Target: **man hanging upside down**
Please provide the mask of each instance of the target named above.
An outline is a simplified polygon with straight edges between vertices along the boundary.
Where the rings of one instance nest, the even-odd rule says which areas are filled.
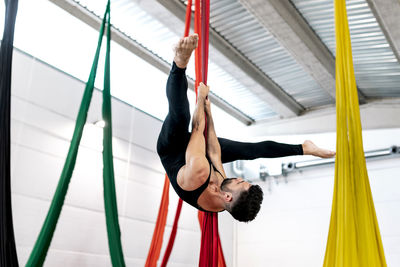
[[[290,145],[267,141],[256,143],[244,143],[216,137],[209,100],[207,98],[209,87],[201,83],[198,89],[198,98],[192,121],[192,133],[188,131],[190,119],[189,103],[187,97],[187,90],[188,86],[185,71],[193,50],[197,47],[198,36],[195,34],[182,39],[176,44],[174,62],[167,83],[167,96],[169,104],[169,112],[163,124],[157,143],[157,151],[172,185],[179,197],[199,210],[215,212],[226,210],[237,220],[245,222],[253,220],[259,211],[264,196],[260,186],[251,184],[240,178],[227,178],[222,164],[238,160],[249,160],[259,158],[268,158],[298,155],[312,155],[325,158],[335,156],[334,152],[319,148],[310,141],[306,141],[301,145]],[[203,135],[205,127],[205,113],[207,117],[207,137]]]

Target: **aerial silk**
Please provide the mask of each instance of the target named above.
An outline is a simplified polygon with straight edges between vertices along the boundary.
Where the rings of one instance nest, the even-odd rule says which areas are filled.
[[[111,104],[110,81],[110,50],[111,34],[110,11],[110,0],[109,0],[107,5],[108,13],[105,15],[107,27],[107,43],[105,64],[103,96],[102,117],[105,124],[103,131],[103,177],[104,197],[105,213],[109,248],[112,265],[115,267],[123,267],[125,265],[120,236],[121,236],[118,217],[118,212],[115,188],[115,181],[112,146],[112,123]]]
[[[26,266],[31,267],[42,266],[49,248],[63,204],[68,187],[75,165],[79,146],[87,116],[88,111],[93,92],[96,73],[103,36],[105,28],[107,27],[107,49],[106,53],[102,112],[105,123],[103,145],[103,161],[104,165],[103,170],[104,194],[106,221],[111,262],[113,266],[125,266],[120,238],[120,233],[114,183],[114,174],[112,150],[111,100],[110,91],[110,26],[110,1],[108,1],[105,13],[102,22],[96,52],[92,67],[78,114],[74,131],[68,154],[63,168],[59,182],[46,218],[34,247],[28,260]]]
[[[165,227],[165,221],[167,216],[168,210],[168,202],[166,205],[164,202],[169,196],[169,192],[164,190],[166,185],[164,185],[164,189],[157,219],[155,228],[153,234],[152,241],[146,262],[146,267],[151,267],[156,266],[159,257],[162,244],[163,240],[163,235]],[[182,199],[179,198],[177,207],[172,228],[167,246],[161,263],[161,267],[165,267],[167,265],[176,237],[178,224],[183,203]],[[186,15],[186,21],[184,33],[184,37],[188,37],[190,28],[191,12],[192,0],[189,0],[187,4]],[[165,184],[170,183],[166,175],[166,177]]]
[[[324,262],[324,267],[348,266],[357,267],[367,266],[371,267],[386,266],[385,258],[382,243],[370,188],[364,155],[361,128],[357,90],[353,67],[350,37],[347,18],[345,0],[335,0],[336,47],[336,95],[337,103],[336,107],[337,115],[337,152],[335,170],[335,182],[330,226]]]
[[[173,246],[177,232],[178,223],[182,207],[183,203],[182,199],[179,199],[177,207],[173,225],[170,236],[169,240],[161,265],[161,267],[165,267],[167,265],[170,255],[172,251]]]
[[[156,267],[157,263],[160,253],[162,245],[163,238],[167,217],[168,213],[169,197],[169,179],[165,173],[165,178],[163,190],[162,198],[159,209],[158,216],[156,221],[156,225],[154,230],[152,240],[146,261],[145,267]]]
[[[226,267],[226,264],[223,253],[220,239],[218,234],[218,240],[217,238],[218,246],[218,252],[217,250],[218,256],[218,261],[216,266],[221,267]],[[204,214],[206,213],[202,212],[198,212],[198,218],[201,229],[203,229],[203,225],[205,217]],[[213,227],[212,231],[208,231],[211,233],[208,238],[212,238],[213,236],[213,232],[219,229],[214,229]],[[208,263],[209,264],[209,266],[216,263]],[[209,257],[209,259],[213,259],[213,257]],[[206,240],[205,242],[207,242]]]
[[[10,121],[11,115],[11,74],[13,49],[14,31],[18,6],[18,0],[5,0],[5,22],[3,36],[0,51],[0,266],[14,267],[18,266],[18,262],[15,244],[12,215],[11,194],[10,149],[11,141],[10,130],[11,126]]]
[[[182,207],[183,203],[183,200],[179,198],[177,207],[174,219],[173,225],[168,243],[162,262],[161,267],[165,267],[166,266],[173,248],[174,242],[176,237],[178,224]],[[184,37],[187,37],[189,34],[190,28],[191,14],[192,0],[189,0],[187,4],[185,20],[185,24]],[[197,90],[196,92],[196,100],[197,98]]]
[[[218,241],[217,239],[218,245],[218,265],[216,266],[221,267],[226,267],[226,263],[225,261],[223,252],[221,243],[219,233],[218,234]]]
[[[226,266],[218,233],[218,218],[216,213],[206,212],[207,213],[199,212],[199,221],[202,231],[200,258],[199,266],[218,266],[222,267]],[[195,89],[197,102],[197,87],[201,81],[207,82],[208,59],[209,27],[209,0],[197,0],[195,3],[195,31],[199,36],[199,45],[195,52],[195,62],[196,78]],[[155,229],[146,264],[146,266],[156,266],[157,261],[162,242],[162,238],[156,236],[165,231],[158,229],[163,217],[159,214],[166,214],[168,206],[163,204],[166,192],[164,190]],[[161,265],[161,267],[165,267],[171,254],[177,231],[177,228],[183,202],[181,199],[179,199],[173,225],[168,243]],[[189,0],[187,4],[185,23],[184,37],[189,35],[190,28],[192,0]],[[164,222],[163,227],[166,227]]]
[[[195,56],[196,74],[196,101],[198,92],[197,88],[202,81],[205,85],[207,82],[208,64],[209,30],[209,14],[210,0],[202,0],[200,1],[196,1],[195,6],[195,32],[197,32],[199,36],[199,46],[196,50]],[[218,213],[199,211],[199,213],[204,213],[199,216],[202,233],[201,238],[201,244],[199,264],[200,267],[214,266],[218,267],[218,249],[219,245],[218,220]],[[205,137],[207,132],[207,126],[205,129]],[[206,115],[205,118],[207,120]]]
[[[165,221],[167,216],[168,210],[168,204],[162,203],[169,197],[168,192],[164,190],[163,193],[158,215],[155,228],[153,234],[152,241],[146,262],[146,267],[151,267],[156,266],[159,257],[162,244],[163,238],[162,234],[164,233],[165,225]],[[161,263],[161,267],[165,267],[167,265],[176,237],[178,224],[183,203],[182,199],[179,198],[177,207],[172,228],[167,246]],[[189,0],[187,5],[186,14],[186,21],[184,33],[184,37],[188,37],[190,28],[191,12],[192,0]],[[169,186],[169,181],[166,176],[165,184],[168,183]]]

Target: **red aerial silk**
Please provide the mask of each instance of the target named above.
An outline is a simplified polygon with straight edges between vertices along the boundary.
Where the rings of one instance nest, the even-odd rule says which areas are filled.
[[[201,267],[226,267],[218,231],[218,218],[217,213],[199,211],[198,217],[202,233],[201,240],[201,247],[199,265]],[[195,31],[199,36],[199,45],[195,52],[195,65],[196,77],[195,90],[197,103],[198,86],[200,82],[207,83],[208,61],[209,27],[209,0],[195,0]],[[168,205],[163,202],[168,196],[164,184],[164,190],[153,238],[148,257],[146,262],[146,266],[156,266],[157,261],[159,256],[162,243],[162,236],[165,226],[165,221],[161,223],[163,216],[166,216]],[[168,244],[160,267],[165,267],[168,261],[176,236],[178,223],[183,202],[179,199],[173,226]],[[184,36],[188,36],[190,28],[192,0],[188,0]],[[167,179],[165,183],[169,185]],[[205,134],[208,132],[206,127]]]
[[[145,267],[156,267],[157,263],[160,253],[162,245],[163,240],[163,236],[165,228],[168,211],[169,199],[169,180],[166,174],[165,179],[162,197],[160,205],[157,219],[156,224],[153,235],[152,240],[148,254],[145,265]]]
[[[199,264],[200,267],[209,267],[226,266],[221,247],[220,246],[220,241],[218,231],[218,214],[211,212],[201,212],[200,210],[198,215],[202,233],[201,238],[201,246]],[[200,82],[207,83],[209,44],[209,12],[210,0],[196,0],[195,13],[195,31],[199,36],[199,46],[196,50],[195,56],[196,74],[196,101],[197,99],[197,87]],[[207,134],[207,126],[205,129],[205,137]]]
[[[201,236],[201,244],[199,264],[200,267],[204,267],[213,266],[218,267],[218,218],[217,213],[207,212],[203,212],[199,211],[199,220],[200,222],[202,235]],[[201,221],[200,217],[203,217]]]
[[[186,11],[185,24],[184,38],[185,36],[186,38],[189,34],[190,29],[191,15],[192,0],[188,0]]]
[[[161,267],[165,267],[166,266],[170,255],[172,250],[175,239],[176,236],[178,223],[182,207],[183,202],[182,199],[179,199],[177,208],[173,225],[169,240],[163,259],[161,266]]]
[[[218,235],[218,267],[226,267],[226,264],[223,253],[220,239],[219,234]]]
[[[202,241],[202,245],[208,243],[212,243],[214,248],[215,246],[214,242],[215,234],[216,232],[217,236],[217,246],[218,244],[217,252],[213,249],[211,249],[211,253],[208,249],[203,250],[206,252],[204,254],[200,253],[200,261],[199,266],[211,266],[226,267],[226,264],[223,253],[220,238],[218,232],[218,218],[217,213],[212,213],[208,212],[208,214],[213,214],[212,221],[213,224],[210,232],[209,228],[205,234],[205,238]],[[205,217],[206,213],[199,210],[198,215],[199,224],[203,233],[205,228],[207,224],[206,220],[210,219]],[[214,262],[215,258],[215,253],[217,258],[217,263]],[[207,252],[212,254],[212,256],[206,255]]]
[[[177,208],[174,221],[169,240],[163,259],[161,266],[161,267],[165,267],[171,254],[176,235],[178,223],[182,207],[183,202],[182,199],[179,199]],[[186,21],[185,26],[184,37],[187,37],[189,34],[190,28],[191,14],[192,0],[189,0],[187,5],[186,16]]]
[[[202,80],[202,76],[201,75],[202,71],[201,66],[201,51],[202,43],[201,33],[202,35],[201,28],[200,5],[200,1],[203,1],[201,0],[196,0],[195,3],[195,19],[194,24],[195,22],[194,29],[195,33],[197,33],[199,38],[198,47],[195,51],[195,68],[196,80],[195,84],[196,102],[197,103],[198,88],[199,84]],[[190,22],[186,22],[186,24],[191,22],[189,21]]]
[[[156,266],[159,257],[162,244],[163,238],[166,222],[166,218],[168,213],[169,189],[169,180],[166,174],[163,193],[155,228],[153,235],[152,241],[146,262],[146,267],[151,267]],[[177,227],[183,202],[179,199],[175,217],[173,227],[171,232],[170,237],[163,259],[161,266],[166,266],[176,237]],[[191,15],[192,0],[189,0],[188,3],[186,13],[186,21],[184,35],[185,37],[189,35]]]

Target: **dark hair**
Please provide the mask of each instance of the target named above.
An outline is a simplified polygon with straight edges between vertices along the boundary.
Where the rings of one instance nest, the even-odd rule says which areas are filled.
[[[230,209],[227,209],[234,218],[239,221],[243,222],[247,222],[251,221],[255,218],[259,211],[263,200],[263,192],[260,186],[256,185],[252,185],[249,189],[241,192],[237,200],[235,200]]]

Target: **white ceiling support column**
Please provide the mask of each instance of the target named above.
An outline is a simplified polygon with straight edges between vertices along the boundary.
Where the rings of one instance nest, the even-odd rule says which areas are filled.
[[[317,83],[335,99],[335,59],[328,49],[289,0],[239,0],[242,5],[253,14],[264,27],[273,34],[278,41],[314,79]],[[359,98],[361,103],[365,103],[365,98],[359,91]]]
[[[381,28],[397,59],[400,63],[400,0],[366,0],[369,5]]]
[[[111,36],[112,40],[164,73],[169,74],[171,68],[170,64],[134,40],[117,29],[113,27],[111,29]],[[87,24],[97,30],[99,30],[101,23],[101,18],[94,14],[78,3],[72,0],[48,0],[55,4],[69,13]],[[222,99],[210,92],[210,100],[217,106],[246,125],[252,124],[255,121],[245,114]],[[194,90],[194,81],[188,78],[188,82],[190,90]]]
[[[248,89],[254,92],[259,97],[268,103],[273,110],[283,117],[290,117],[297,116],[305,109],[298,103],[273,81],[251,62],[239,51],[228,42],[213,29],[210,26],[210,45],[219,53],[218,58],[224,57],[223,61],[229,61],[234,64],[234,71],[239,71],[238,75],[241,77],[246,76],[251,79],[254,86],[248,87]],[[186,6],[178,0],[155,0],[162,5],[173,15],[183,21],[185,20],[185,14]],[[225,70],[235,77],[235,73],[230,72],[230,70]],[[216,61],[213,57],[214,62],[221,65],[221,62]],[[170,27],[167,22],[164,26]]]

